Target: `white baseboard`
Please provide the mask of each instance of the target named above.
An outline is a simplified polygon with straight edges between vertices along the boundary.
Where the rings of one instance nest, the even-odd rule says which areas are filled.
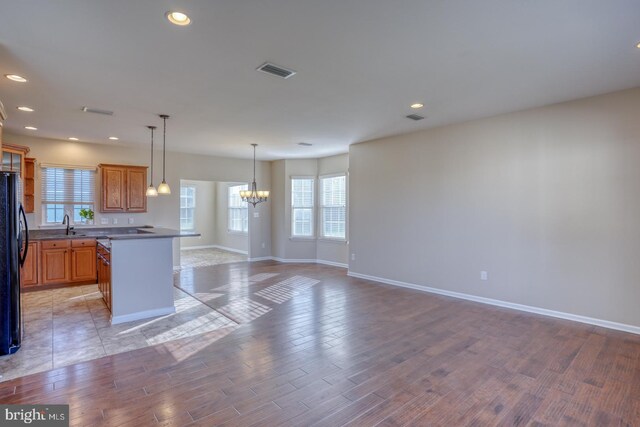
[[[531,306],[499,300],[435,288],[389,279],[357,273],[352,271],[348,271],[348,276],[416,290],[436,294],[487,304],[521,311],[559,318],[602,327],[636,334],[640,334],[640,327],[631,325],[562,312]]]
[[[181,247],[180,250],[185,250],[206,249],[217,249],[224,250],[224,251],[236,253],[244,255],[248,255],[248,253],[249,252],[240,250],[219,245],[204,245],[200,246]]]
[[[348,264],[335,262],[326,260],[322,260],[319,259],[315,260],[316,263],[326,265],[343,268],[348,268]]]
[[[129,314],[126,315],[114,316],[111,317],[111,324],[113,325],[128,322],[149,318],[162,316],[170,314],[175,313],[176,310],[174,306],[163,308],[143,311]]]
[[[343,268],[348,268],[348,264],[339,263],[331,261],[322,260],[316,259],[287,259],[276,257],[259,257],[257,258],[251,258],[247,261],[251,262],[258,261],[271,260],[283,263],[303,263],[320,264],[333,266]]]
[[[262,257],[248,258],[249,263],[250,262],[265,261],[269,260],[273,260],[273,257],[269,256],[265,256],[267,257]]]

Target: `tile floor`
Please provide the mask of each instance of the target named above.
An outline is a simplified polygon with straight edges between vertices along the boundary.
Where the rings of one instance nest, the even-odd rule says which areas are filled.
[[[190,268],[212,266],[222,264],[247,261],[247,257],[248,256],[213,248],[208,248],[204,249],[185,249],[181,250],[181,266],[175,270]]]
[[[23,293],[24,336],[22,348],[14,355],[0,357],[0,382],[26,375],[101,357],[226,328],[236,328],[238,324],[181,290],[174,288],[176,314],[111,326],[109,319],[109,313],[95,284],[51,290]]]

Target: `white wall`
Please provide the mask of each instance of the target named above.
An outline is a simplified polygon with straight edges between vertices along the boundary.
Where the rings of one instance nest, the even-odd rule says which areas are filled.
[[[348,154],[318,159],[303,159],[281,160],[272,162],[272,182],[276,188],[284,188],[283,194],[274,194],[273,199],[272,226],[274,243],[272,250],[273,256],[279,259],[292,261],[299,260],[316,260],[339,264],[346,265],[348,255],[347,242],[331,241],[317,238],[319,217],[317,211],[315,218],[316,237],[310,238],[291,238],[291,177],[302,176],[314,177],[316,181],[316,189],[319,176],[340,173],[347,173],[348,165]],[[316,206],[319,204],[316,196]]]
[[[180,180],[181,186],[193,186],[195,189],[195,197],[196,207],[194,211],[194,230],[201,235],[198,237],[180,238],[180,248],[203,246],[211,246],[216,244],[216,183],[206,181]]]
[[[353,145],[349,155],[350,185],[350,252],[357,256],[348,268],[357,273],[633,325],[640,326],[640,264],[638,260],[640,249],[640,88],[601,96]],[[489,271],[489,281],[480,281],[480,270]]]
[[[166,178],[172,190],[172,195],[148,199],[148,214],[100,214],[96,208],[96,223],[100,225],[100,217],[118,218],[118,226],[126,226],[128,217],[133,217],[136,225],[150,224],[179,230],[179,191],[180,179],[203,181],[225,181],[250,182],[252,174],[252,159],[237,159],[171,152],[167,152],[167,165]],[[149,165],[149,150],[125,147],[116,143],[112,145],[83,143],[37,138],[18,135],[4,134],[4,142],[28,146],[32,149],[28,156],[36,158],[38,163],[52,163],[70,165],[95,165],[102,163],[141,165]],[[270,257],[271,235],[270,201],[249,208],[250,221],[249,228],[250,256],[255,257]],[[269,189],[271,174],[270,162],[258,161],[256,168],[256,178],[261,188]],[[157,186],[161,179],[161,151],[156,151],[155,158],[156,162],[154,182]],[[36,190],[36,213],[31,220],[31,224],[39,223],[40,205],[40,196]],[[179,244],[174,241],[174,264],[179,265]],[[252,212],[259,212],[259,217],[255,218]],[[36,188],[41,184],[37,175]]]
[[[216,217],[215,226],[216,232],[215,245],[219,247],[236,251],[246,253],[248,249],[248,237],[246,233],[230,232],[228,228],[228,187],[232,185],[243,184],[241,183],[219,182],[216,185]],[[251,215],[251,208],[248,213]],[[249,218],[250,223],[253,219]]]

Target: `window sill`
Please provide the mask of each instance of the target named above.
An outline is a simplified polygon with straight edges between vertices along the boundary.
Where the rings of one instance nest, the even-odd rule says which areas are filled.
[[[317,241],[323,242],[339,244],[347,244],[348,242],[346,239],[336,238],[321,237],[317,239],[319,240]]]
[[[227,230],[228,234],[235,235],[244,236],[248,236],[248,232],[244,232],[231,230]]]
[[[290,235],[289,240],[294,241],[314,241],[317,239],[314,237],[297,237],[291,236]]]

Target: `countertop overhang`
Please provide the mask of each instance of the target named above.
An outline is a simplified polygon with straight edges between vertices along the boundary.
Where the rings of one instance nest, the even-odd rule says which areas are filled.
[[[122,240],[141,239],[164,238],[196,237],[201,235],[195,232],[188,232],[165,228],[159,228],[146,226],[144,227],[95,228],[85,228],[72,230],[68,235],[64,229],[34,230],[29,231],[29,240],[36,241],[66,239],[86,239],[90,238],[101,239]]]

